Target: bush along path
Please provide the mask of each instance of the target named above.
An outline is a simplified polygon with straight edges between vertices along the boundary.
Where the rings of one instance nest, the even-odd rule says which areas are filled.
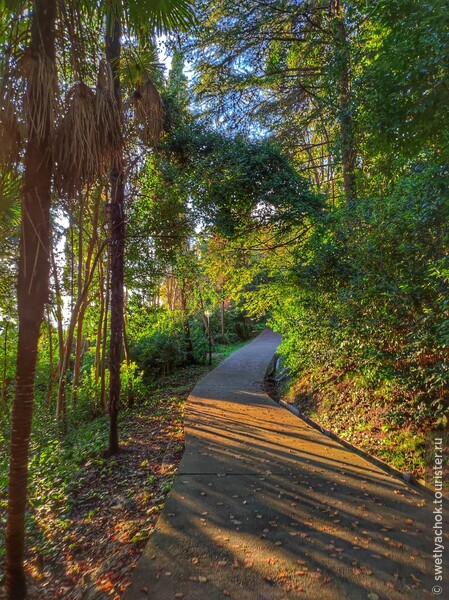
[[[279,337],[268,329],[247,346],[236,352],[197,384],[186,404],[186,447],[179,471],[156,527],[137,566],[124,600],[184,598],[190,600],[233,598],[243,600],[296,598],[392,600],[434,598],[433,590],[449,588],[449,582],[435,580],[434,561],[433,499],[384,472],[304,423],[274,402],[261,390],[265,372],[279,342]]]

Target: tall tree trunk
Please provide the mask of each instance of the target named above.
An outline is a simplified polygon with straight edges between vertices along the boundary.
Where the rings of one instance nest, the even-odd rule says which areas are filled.
[[[181,307],[183,315],[184,341],[185,340],[187,360],[188,364],[194,364],[195,362],[193,347],[190,328],[189,318],[186,295],[185,290],[185,280],[180,288],[180,293]]]
[[[103,265],[101,260],[98,264],[99,272],[99,301],[100,303],[96,337],[95,357],[94,361],[95,377],[95,381],[97,384],[100,374],[101,351],[102,343],[103,322],[105,310],[105,295],[104,286]]]
[[[356,199],[356,152],[354,134],[354,126],[351,102],[350,61],[350,46],[345,18],[345,8],[342,0],[333,0],[331,5],[334,21],[334,31],[336,50],[336,58],[340,129],[341,155],[343,183],[346,201],[350,202]]]
[[[86,295],[81,305],[78,317],[73,377],[72,400],[74,405],[76,403],[80,377],[81,365],[85,343],[85,339],[83,333],[84,318],[90,302],[89,296]],[[100,194],[97,194],[95,201],[94,211],[92,219],[92,234],[90,238],[86,259],[83,255],[83,252],[79,252],[79,265],[78,267],[80,276],[78,282],[79,294],[82,294],[83,284],[82,268],[81,266],[85,261],[84,274],[84,279],[92,278],[91,267],[92,260],[95,248],[98,238],[98,226],[100,198]],[[79,248],[83,247],[82,241],[83,233],[83,218],[80,214],[80,221]],[[81,211],[85,207],[81,205]]]
[[[106,245],[105,241],[98,250],[91,265],[89,260],[89,265],[90,271],[86,273],[86,277],[83,288],[78,297],[71,316],[64,348],[63,353],[60,359],[59,383],[56,414],[59,422],[63,423],[66,411],[66,395],[67,373],[71,356],[74,337],[75,328],[83,306],[87,304],[87,297],[90,285],[94,275],[97,263],[101,258],[102,253]]]
[[[53,391],[55,379],[55,373],[57,373],[54,367],[54,353],[53,348],[52,329],[50,315],[50,311],[47,305],[47,328],[49,343],[49,381],[47,389],[46,400],[46,405],[47,409],[50,407]]]
[[[123,332],[124,310],[124,255],[125,225],[124,204],[125,194],[123,149],[120,144],[113,160],[110,175],[111,190],[110,207],[110,246],[111,268],[111,311],[109,364],[110,372],[109,397],[108,405],[110,424],[108,454],[116,454],[119,450],[118,417],[120,405],[120,394],[121,390],[120,369]],[[117,104],[121,107],[120,59],[121,53],[121,25],[118,14],[114,12],[111,23],[107,24],[106,45],[106,58],[112,70],[114,85],[114,93]],[[122,10],[118,5],[115,10]]]
[[[29,109],[28,138],[25,156],[23,189],[21,203],[22,219],[19,258],[19,267],[17,292],[19,325],[16,382],[11,440],[11,454],[9,478],[8,515],[6,538],[6,587],[9,600],[21,600],[26,598],[26,583],[23,565],[25,533],[25,516],[27,493],[28,457],[34,398],[34,389],[38,344],[41,323],[44,315],[44,308],[49,296],[49,260],[52,163],[51,147],[52,137],[52,111],[50,106],[45,106],[45,100],[49,101],[50,94],[42,100],[42,82],[33,81],[31,76],[28,80],[27,101]],[[35,0],[32,17],[30,55],[33,61],[44,63],[50,79],[55,65],[55,30],[56,0]]]
[[[63,354],[64,346],[63,319],[62,304],[62,298],[56,262],[54,254],[52,242],[50,244],[50,253],[52,268],[55,289],[56,301],[55,303],[56,307],[56,315],[58,332],[59,354],[60,360]]]
[[[5,324],[4,334],[3,357],[3,364],[2,383],[1,398],[0,403],[0,407],[6,407],[6,388],[7,358],[8,331],[9,322],[6,319]]]
[[[75,343],[75,353],[73,373],[72,400],[73,405],[75,405],[77,401],[78,390],[81,370],[81,364],[83,356],[83,351],[85,343],[83,332],[84,320],[86,312],[90,302],[87,296],[81,305],[77,320],[77,327]]]
[[[75,352],[73,374],[72,397],[72,404],[75,405],[77,400],[77,390],[79,383],[82,353],[84,343],[83,330],[83,326],[84,318],[88,303],[88,297],[81,305],[77,321],[77,328],[75,342]],[[84,257],[84,215],[85,205],[87,201],[84,196],[79,205],[78,247],[77,274],[77,289],[78,297],[81,295],[83,286],[83,270],[86,278],[88,276],[89,268],[83,269]]]
[[[107,351],[108,327],[109,323],[108,318],[110,307],[110,249],[108,249],[107,265],[106,272],[106,287],[105,310],[103,328],[102,346],[101,367],[101,378],[100,401],[105,411],[107,410],[106,387],[106,367],[107,357],[106,359]]]
[[[128,371],[128,377],[126,394],[127,404],[129,408],[133,408],[134,404],[134,395],[132,385],[132,378],[129,377],[131,362],[127,332],[127,320],[125,316],[124,322],[123,337],[123,341],[124,353]]]

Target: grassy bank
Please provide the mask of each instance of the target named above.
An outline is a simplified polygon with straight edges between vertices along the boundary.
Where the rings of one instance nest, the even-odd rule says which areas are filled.
[[[411,473],[432,485],[433,480],[431,467],[433,463],[434,437],[442,436],[448,442],[448,434],[437,426],[435,419],[422,399],[406,393],[397,386],[372,388],[358,374],[316,369],[290,381],[282,396],[285,401],[295,405],[301,412],[340,437],[399,470]]]

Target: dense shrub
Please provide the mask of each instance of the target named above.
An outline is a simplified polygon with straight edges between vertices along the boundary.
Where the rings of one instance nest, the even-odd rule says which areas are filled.
[[[186,354],[181,332],[156,332],[147,337],[142,336],[138,342],[132,348],[132,355],[133,359],[144,372],[147,378],[153,374],[160,374],[164,375],[169,373],[175,368],[185,363],[186,359]]]
[[[317,226],[291,268],[290,287],[283,287],[283,296],[273,314],[276,327],[282,331],[284,338],[281,350],[290,366],[298,373],[317,364],[347,371],[359,371],[371,386],[393,381],[418,394],[422,394],[444,421],[449,409],[449,371],[448,352],[449,330],[448,300],[449,268],[449,175],[447,169],[419,164],[381,195],[372,195],[355,203],[331,210]]]

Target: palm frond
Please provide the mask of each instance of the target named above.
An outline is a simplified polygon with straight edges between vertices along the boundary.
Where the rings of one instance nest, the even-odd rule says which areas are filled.
[[[162,133],[163,125],[163,107],[161,98],[154,84],[149,80],[135,90],[133,96],[135,112],[139,130],[140,137],[144,144],[151,146],[156,146]]]
[[[160,86],[164,84],[165,65],[160,62],[157,48],[154,43],[151,41],[145,45],[145,49],[134,45],[129,45],[122,48],[122,56],[120,66],[120,72],[121,78],[125,85],[132,88],[140,86],[150,79],[156,86]]]
[[[21,136],[14,103],[8,94],[4,90],[0,90],[0,99],[1,103],[0,108],[0,164],[5,168],[11,167],[18,162],[21,145]]]
[[[0,178],[0,228],[1,236],[4,237],[12,229],[19,226],[21,216],[19,199],[20,195],[21,179],[15,171],[5,171]]]
[[[195,17],[193,7],[194,3],[193,0],[130,0],[126,5],[126,17],[128,21],[128,27],[138,35],[141,33],[144,35],[152,34],[161,35],[168,32],[175,31],[184,31],[190,28],[195,22]]]
[[[21,63],[21,71],[26,81],[26,92],[24,100],[24,114],[28,137],[34,137],[39,140],[45,138],[48,132],[48,128],[52,128],[55,113],[57,80],[55,68],[52,62],[44,54],[32,54],[26,50],[23,56]]]
[[[58,187],[64,193],[72,194],[95,180],[102,173],[104,150],[104,139],[99,133],[97,114],[97,104],[96,95],[93,90],[83,83],[77,82],[68,92],[65,100],[66,110],[64,116],[59,124],[55,138],[54,154],[56,163],[55,174],[55,180]]]

